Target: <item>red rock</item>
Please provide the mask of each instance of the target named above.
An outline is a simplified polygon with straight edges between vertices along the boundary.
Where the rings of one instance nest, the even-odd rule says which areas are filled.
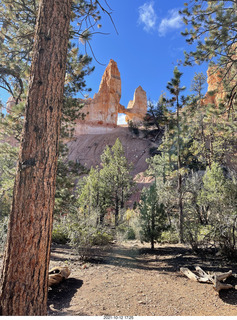
[[[209,67],[207,72],[207,76],[208,90],[202,102],[204,106],[205,105],[209,104],[213,104],[218,107],[220,101],[225,98],[226,93],[225,93],[222,81],[221,72],[216,68],[218,67]]]
[[[130,100],[128,104],[127,109],[124,113],[127,115],[126,120],[129,121],[131,120],[132,121],[135,123],[139,123],[139,122],[143,121],[147,111],[147,98],[146,93],[142,88],[140,85],[135,91],[133,100]]]
[[[81,111],[87,115],[85,119],[85,123],[96,123],[100,125],[117,125],[118,109],[119,104],[121,96],[121,83],[120,74],[116,62],[111,59],[103,75],[99,88],[99,92],[94,95],[93,99],[89,99],[85,100],[85,105]]]
[[[121,92],[121,79],[119,70],[115,61],[111,60],[110,61],[102,77],[98,92],[94,95],[93,99],[90,98],[83,101],[85,105],[81,111],[86,115],[85,120],[78,120],[75,129],[75,135],[90,133],[94,133],[99,130],[99,134],[103,131],[107,133],[112,128],[117,127],[118,113],[123,113],[127,115],[127,121],[130,120],[137,123],[142,121],[147,111],[147,102],[146,93],[140,85],[135,91],[133,100],[129,102],[127,109],[120,104]]]

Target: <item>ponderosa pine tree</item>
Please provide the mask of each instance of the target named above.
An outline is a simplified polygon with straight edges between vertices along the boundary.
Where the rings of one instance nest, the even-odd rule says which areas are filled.
[[[67,48],[69,36],[69,28],[71,12],[71,1],[42,0],[40,4],[35,34],[29,90],[27,100],[25,120],[13,196],[13,201],[11,213],[1,281],[1,314],[6,315],[46,315],[47,307],[48,273],[54,201],[56,170],[61,113],[66,67]]]
[[[100,177],[104,185],[104,189],[109,200],[109,206],[114,209],[115,222],[115,226],[118,226],[120,209],[123,209],[128,198],[131,195],[132,189],[134,186],[133,178],[130,173],[132,168],[125,156],[123,146],[118,138],[112,148],[108,147],[108,145],[101,156],[102,164],[102,168],[100,172]]]
[[[150,187],[143,190],[141,197],[141,201],[139,205],[140,216],[141,226],[141,240],[146,242],[150,242],[151,246],[151,249],[154,249],[154,245],[156,240],[158,240],[161,235],[162,231],[164,231],[167,227],[167,216],[165,212],[163,203],[160,203],[158,193],[156,189],[156,185],[154,182]]]
[[[203,91],[204,93],[205,86],[207,81],[207,77],[201,72],[199,73],[195,73],[194,77],[193,78],[191,84],[191,88],[189,89],[193,92],[194,92],[196,100],[199,102],[204,96]]]
[[[159,99],[155,106],[154,103],[150,101],[148,101],[147,107],[147,111],[146,115],[144,119],[144,126],[147,128],[156,127],[156,129],[160,132],[161,129],[164,128],[165,124],[167,124],[168,121],[167,116],[168,112],[166,100],[164,94],[162,94],[159,98]]]
[[[18,154],[16,144],[19,141],[22,130],[25,110],[26,90],[29,78],[29,69],[31,61],[34,31],[38,9],[39,1],[25,1],[3,0],[1,3],[0,20],[1,24],[0,59],[1,63],[0,72],[0,87],[8,92],[11,96],[11,107],[7,103],[7,108],[3,108],[3,112],[0,119],[0,147],[1,151],[0,160],[5,171],[4,175],[0,175],[0,184],[1,188],[0,199],[4,205],[4,212],[10,207],[12,190],[12,182],[15,173],[14,162],[16,166]],[[79,103],[75,96],[79,92],[81,93],[86,91],[85,76],[89,74],[93,69],[88,66],[92,59],[86,55],[81,54],[75,44],[71,41],[74,36],[74,30],[71,29],[67,55],[66,79],[65,81],[60,134],[61,139],[67,138],[72,135],[74,120],[83,116],[81,109],[83,105]],[[72,204],[68,201],[73,197],[65,197],[76,177],[75,169],[79,165],[70,163],[69,167],[65,162],[65,144],[60,140],[59,161],[57,180],[57,198],[55,212],[63,212]],[[100,19],[97,15],[97,9],[91,4],[79,3],[74,2],[72,6],[73,13],[72,20],[80,17],[84,19],[89,13],[94,16],[95,20]],[[65,178],[62,186],[62,176],[72,176],[73,171],[75,174],[69,183]],[[13,76],[12,70],[17,71],[17,78]],[[79,7],[83,5],[84,12],[80,12]],[[62,173],[62,166],[65,171]]]
[[[208,208],[208,220],[212,237],[219,245],[224,254],[232,258],[236,256],[236,252],[237,218],[236,214],[237,206],[237,191],[236,187],[237,183],[236,176],[236,172],[228,170],[228,175],[225,175],[223,169],[219,164],[214,162],[211,168],[208,167],[203,178],[203,186],[200,191],[197,199],[199,206],[204,206]]]
[[[5,121],[9,127],[11,122],[20,133],[22,126],[22,117],[24,114],[24,110],[26,95],[26,89],[28,85],[29,75],[29,70],[32,56],[33,38],[39,1],[7,0],[1,1],[0,21],[1,29],[0,34],[1,38],[0,45],[0,87],[8,92],[11,96],[12,105],[11,110],[6,110],[8,113]],[[87,54],[83,55],[72,41],[75,37],[76,30],[70,28],[70,39],[68,47],[66,75],[62,113],[62,120],[61,135],[69,134],[72,129],[72,122],[81,115],[80,110],[82,107],[75,98],[75,94],[84,92],[86,89],[85,78],[94,68],[89,67],[91,59]],[[77,19],[86,20],[89,15],[97,21],[100,17],[96,5],[85,1],[73,1],[72,6],[72,13],[71,20]],[[76,37],[80,37],[80,32],[78,32]],[[91,29],[87,24],[86,29]],[[16,126],[19,122],[20,126]]]
[[[230,67],[229,63],[234,65],[236,61],[235,51],[237,38],[237,28],[236,24],[237,6],[236,0],[221,1],[215,0],[211,1],[205,0],[198,0],[192,1],[190,1],[185,3],[185,9],[181,11],[185,24],[191,27],[188,29],[181,33],[188,39],[186,41],[191,44],[196,44],[196,50],[188,53],[186,51],[186,64],[191,64],[194,62],[210,61],[218,57],[222,63],[222,67]]]
[[[17,0],[1,0],[0,23],[0,87],[6,90],[14,99],[17,105],[24,91],[28,85],[28,80],[32,55],[33,42],[34,32],[39,5],[39,0]],[[99,2],[93,3],[92,1],[80,0],[76,0],[72,2],[72,10],[71,21],[79,22],[77,28],[70,28],[70,39],[81,38],[88,42],[91,37],[91,29],[101,18],[98,10]],[[68,49],[66,88],[65,92],[66,96],[79,91],[85,89],[85,81],[82,81],[85,74],[90,73],[90,68],[82,69],[87,66],[90,59],[87,55],[82,55],[71,41],[68,47]],[[89,17],[93,18],[93,25],[87,23]],[[86,28],[86,33],[82,31]]]
[[[2,197],[0,196],[4,203],[4,208],[8,208],[11,201],[12,187],[11,181],[14,177],[14,165],[17,161],[16,142],[13,137],[19,142],[23,125],[26,95],[26,89],[28,85],[29,75],[29,71],[32,55],[33,41],[34,31],[39,4],[38,0],[33,1],[13,0],[4,0],[1,3],[0,22],[0,87],[8,92],[11,96],[11,106],[3,107],[3,113],[1,113],[0,126],[0,141],[5,141],[0,143],[2,168],[5,168],[5,176],[1,175],[0,181]],[[73,135],[74,121],[83,115],[82,106],[75,97],[76,94],[91,90],[86,88],[85,78],[94,68],[88,67],[92,59],[87,55],[81,54],[78,47],[72,41],[73,38],[82,36],[83,30],[82,24],[76,29],[70,28],[70,40],[68,45],[66,75],[62,111],[60,137],[63,139]],[[65,162],[65,145],[61,139],[59,151],[59,165],[57,181],[57,199],[56,212],[63,211],[68,204],[65,194],[69,192],[69,186],[75,179],[76,173],[70,183],[65,183],[62,188],[61,176],[71,175],[72,171],[72,167],[80,167],[76,164],[71,163],[69,167]],[[99,12],[95,3],[83,1],[73,1],[71,20],[84,21],[90,16],[97,24],[100,18]],[[8,167],[7,159],[11,161],[11,170],[6,170]],[[90,30],[90,26],[87,24],[85,29]],[[64,173],[62,173],[62,167],[63,165]],[[5,184],[8,179],[9,183]]]
[[[196,89],[195,96],[192,95],[182,114],[183,115],[182,134],[186,139],[189,138],[189,151],[196,163],[195,162],[196,169],[205,169],[208,165],[210,168],[213,162],[217,162],[227,167],[231,157],[230,155],[234,153],[236,134],[235,136],[236,128],[235,121],[232,121],[227,117],[225,105],[221,103],[217,106],[214,104],[205,104],[205,98],[203,101],[201,96],[200,98],[198,92],[199,90],[197,86]]]
[[[98,222],[103,225],[104,221],[104,216],[109,208],[114,214],[115,226],[118,226],[120,210],[124,208],[127,201],[135,185],[131,172],[132,166],[128,162],[125,156],[123,146],[118,138],[112,147],[107,146],[101,156],[101,164],[102,168],[91,168],[89,175],[84,178],[83,184],[80,190],[80,194],[78,202],[82,212],[87,216],[96,211],[99,213]]]
[[[177,162],[178,182],[177,189],[179,197],[178,203],[179,211],[179,233],[180,241],[182,244],[184,240],[183,229],[184,218],[183,215],[182,191],[182,182],[181,165],[182,167],[181,160],[181,144],[180,133],[181,135],[180,128],[180,110],[182,107],[184,102],[184,98],[182,97],[181,96],[181,92],[186,89],[185,88],[180,86],[182,73],[179,71],[177,67],[175,67],[174,70],[174,79],[173,77],[169,83],[168,81],[167,88],[173,97],[172,101],[175,103],[176,111],[176,117],[177,139]]]
[[[237,61],[236,47],[237,37],[237,26],[236,22],[237,12],[237,4],[236,0],[221,1],[215,0],[211,1],[205,0],[191,0],[185,3],[185,9],[181,11],[185,24],[191,28],[182,33],[187,38],[186,40],[189,44],[196,45],[196,50],[188,52],[185,52],[185,65],[191,65],[194,63],[208,62],[212,61],[217,64],[217,69],[224,84],[227,95],[226,109],[231,113],[233,106],[236,102],[237,87],[236,83],[237,71],[236,65]],[[212,72],[216,72],[215,67]]]
[[[31,53],[31,68],[28,95],[26,101],[26,112],[23,129],[22,139],[13,196],[13,201],[9,224],[6,250],[5,250],[0,292],[1,302],[0,312],[4,315],[46,315],[47,311],[48,272],[52,224],[52,217],[54,205],[56,169],[58,152],[61,112],[62,107],[69,35],[70,18],[80,17],[86,12],[80,10],[82,4],[93,8],[86,17],[93,16],[99,2],[94,3],[90,2],[65,0],[61,1],[55,0],[41,0],[39,4],[38,15],[33,42],[33,49]],[[1,37],[2,43],[9,38],[5,35]],[[1,31],[9,30],[6,23]],[[26,5],[25,1],[19,2]],[[73,6],[73,16],[71,11]]]

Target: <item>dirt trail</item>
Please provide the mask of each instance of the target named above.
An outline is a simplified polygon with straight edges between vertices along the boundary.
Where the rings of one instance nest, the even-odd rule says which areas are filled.
[[[235,275],[237,270],[236,264],[221,266],[222,260],[210,259],[203,260],[193,255],[189,248],[181,245],[167,245],[158,247],[153,251],[135,241],[115,245],[102,249],[93,249],[93,259],[90,263],[82,264],[72,250],[66,247],[54,247],[52,253],[51,266],[68,264],[71,270],[70,278],[56,287],[49,291],[49,315],[64,315],[99,316],[103,315],[122,316],[228,316],[237,316],[237,290],[232,289],[221,292],[219,297],[210,284],[202,284],[190,281],[179,272],[181,265],[193,269],[195,265],[199,265],[206,271],[226,271],[232,269]],[[233,277],[229,280],[236,285],[237,279]]]

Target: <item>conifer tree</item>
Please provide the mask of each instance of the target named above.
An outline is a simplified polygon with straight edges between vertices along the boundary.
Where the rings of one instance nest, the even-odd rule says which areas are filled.
[[[159,99],[155,106],[154,103],[150,101],[148,101],[147,109],[147,113],[144,119],[144,124],[146,128],[157,127],[155,128],[159,131],[167,124],[168,120],[167,118],[168,114],[168,108],[164,93],[159,98]]]
[[[225,89],[228,97],[227,105],[226,109],[230,111],[236,103],[236,97],[237,87],[236,82],[237,70],[236,66],[237,58],[236,50],[237,34],[237,26],[236,22],[237,12],[237,5],[236,0],[220,1],[196,0],[194,1],[185,2],[185,9],[180,12],[183,14],[183,20],[190,28],[185,30],[182,34],[186,37],[189,44],[196,45],[196,50],[185,52],[185,65],[191,65],[194,63],[209,62],[211,61],[215,63],[221,78],[225,85]],[[215,67],[212,72],[216,72]]]
[[[188,39],[186,41],[191,44],[196,44],[196,50],[194,51],[186,52],[186,63],[189,64],[196,62],[209,61],[219,57],[222,67],[230,67],[229,63],[234,66],[236,60],[235,51],[235,46],[237,39],[237,28],[236,23],[237,5],[236,0],[220,1],[216,0],[212,1],[204,0],[197,0],[195,1],[190,1],[184,4],[186,8],[181,11],[183,15],[183,19],[186,25],[190,26],[190,30],[186,29],[182,34]]]
[[[13,136],[19,143],[22,130],[25,110],[26,90],[29,79],[29,70],[32,57],[33,39],[34,31],[38,9],[39,1],[26,1],[4,0],[1,2],[0,21],[1,28],[0,35],[0,87],[8,91],[11,96],[11,104],[10,108],[3,107],[0,122],[0,141],[4,141],[4,144],[0,143],[0,148],[3,151],[0,156],[3,159],[11,159],[12,164],[17,162],[17,155],[15,143]],[[80,23],[77,29],[73,28],[70,29],[70,39],[68,44],[66,74],[64,89],[64,93],[61,122],[59,155],[59,175],[62,174],[62,166],[64,169],[64,176],[72,174],[72,164],[68,167],[65,161],[66,157],[64,139],[72,136],[74,129],[74,120],[84,116],[82,109],[83,105],[74,97],[79,93],[83,96],[85,92],[91,90],[86,88],[85,77],[91,73],[94,68],[89,66],[91,59],[87,54],[83,55],[72,41],[76,37],[83,36],[87,42],[87,38],[83,35],[83,25]],[[89,17],[93,17],[96,24],[101,19],[96,5],[86,1],[73,1],[71,19],[74,20],[86,21]],[[56,212],[60,212],[59,204],[62,203],[62,210],[67,201],[64,195],[70,191],[70,188],[65,188],[69,183],[62,186],[60,177],[58,175],[57,180],[57,194],[61,199],[57,198],[57,205]],[[13,191],[8,188],[13,184],[9,183],[7,188],[9,196]],[[87,25],[87,37],[89,37],[91,26]],[[2,194],[6,194],[5,190],[6,182],[2,186]],[[75,175],[73,180],[75,181],[76,173],[73,169]],[[7,197],[10,202],[12,197]],[[13,177],[9,176],[9,182]],[[73,163],[73,167],[78,166]],[[14,172],[14,166],[11,170]]]
[[[0,312],[4,315],[47,315],[48,274],[53,212],[54,205],[56,172],[59,142],[60,123],[65,79],[69,33],[72,4],[71,0],[40,0],[38,10],[38,15],[33,42],[33,48],[30,56],[31,62],[29,88],[26,99],[25,116],[19,157],[13,195],[13,202],[10,217],[0,288]],[[82,12],[80,5],[85,1],[73,1],[74,15],[80,17]],[[93,7],[88,17],[96,17],[98,13],[94,15],[98,2],[96,4],[88,3],[89,8]],[[18,101],[22,92],[22,86],[17,73],[16,79],[19,83],[19,93],[15,96]],[[7,75],[15,77],[8,69],[1,68],[2,74],[7,71]],[[10,39],[5,33],[1,39],[3,44]],[[34,1],[20,1],[24,5],[37,3]],[[4,32],[9,30],[8,23],[1,26]],[[15,11],[11,5],[18,2],[13,0],[8,2],[11,10]],[[8,80],[2,76],[3,84],[7,86]],[[12,39],[16,38],[14,33]]]
[[[91,167],[89,174],[83,179],[81,188],[79,190],[78,205],[84,218],[89,218],[95,211],[97,215],[97,225],[103,225],[104,221],[104,217],[108,206],[108,201],[106,196],[104,187],[100,175],[100,170],[97,166],[96,168]]]
[[[134,186],[133,178],[131,175],[132,166],[128,162],[125,156],[123,146],[118,138],[112,147],[107,146],[101,156],[101,169],[97,168],[91,168],[89,175],[84,180],[84,182],[80,190],[79,203],[81,210],[84,214],[89,215],[94,210],[99,211],[98,223],[103,224],[107,209],[111,209],[114,214],[115,222],[115,226],[118,226],[119,220],[119,215],[121,211],[125,206],[126,202],[131,194]]]
[[[31,78],[27,102],[23,136],[21,145],[13,194],[13,202],[11,211],[2,273],[0,294],[1,300],[1,314],[6,315],[45,315],[47,310],[48,273],[52,225],[52,218],[54,203],[56,170],[60,121],[61,104],[63,96],[64,80],[66,68],[66,60],[71,8],[70,0],[60,2],[53,0],[40,2],[39,13],[35,33],[31,72]]]
[[[195,73],[193,80],[192,78],[191,86],[190,90],[195,93],[195,97],[198,102],[200,102],[200,101],[204,96],[203,92],[204,90],[207,79],[207,77],[201,72],[199,73]]]
[[[176,111],[176,116],[177,138],[177,162],[178,182],[177,189],[179,196],[178,204],[179,210],[179,228],[180,234],[179,234],[181,244],[184,240],[183,233],[183,224],[184,220],[183,213],[182,192],[182,182],[181,165],[182,167],[181,160],[181,142],[180,133],[181,135],[180,128],[180,108],[181,110],[183,103],[184,105],[184,99],[185,98],[181,97],[181,92],[185,90],[185,87],[180,87],[182,73],[179,71],[177,67],[175,67],[174,72],[174,79],[173,77],[169,83],[168,81],[167,88],[173,97],[172,101],[175,103]]]
[[[183,113],[184,120],[186,124],[186,132],[183,127],[183,135],[190,138],[190,143],[189,149],[194,158],[196,158],[199,169],[202,167],[211,166],[213,162],[217,162],[223,165],[227,166],[230,160],[230,154],[234,152],[236,136],[235,137],[236,125],[237,124],[227,117],[225,105],[221,103],[217,106],[211,103],[205,104],[205,99],[199,99],[197,95],[191,97],[188,104],[185,106],[185,110]]]
[[[118,137],[113,147],[111,149],[108,145],[101,156],[102,164],[102,168],[100,172],[100,175],[104,185],[105,191],[110,201],[110,206],[114,209],[115,221],[115,226],[118,226],[120,209],[123,209],[126,201],[131,193],[132,189],[134,185],[133,179],[130,173],[132,168],[125,157],[123,147]]]
[[[143,190],[141,197],[141,201],[139,205],[140,216],[141,224],[141,240],[146,242],[150,242],[151,246],[151,249],[155,249],[154,248],[155,241],[159,239],[161,235],[161,232],[165,230],[167,226],[167,217],[165,213],[164,206],[159,200],[158,193],[156,189],[156,184],[154,183],[148,188]]]
[[[1,0],[0,23],[0,87],[7,90],[14,99],[17,105],[24,91],[27,87],[30,69],[30,65],[32,57],[33,39],[39,5],[39,0],[21,0],[17,1],[13,0]],[[95,3],[84,0],[76,0],[72,2],[72,13],[71,20],[79,23],[77,26],[70,29],[70,39],[80,38],[85,42],[90,41],[92,33],[91,29],[97,24],[101,17],[98,9],[99,1]],[[71,41],[68,48],[66,87],[65,92],[67,96],[79,91],[85,89],[85,82],[82,78],[91,71],[87,66],[91,59],[86,55],[82,55]],[[87,23],[90,16],[94,20],[93,24]]]
[[[211,167],[207,169],[203,178],[203,188],[200,190],[197,201],[200,206],[204,206],[208,208],[208,221],[211,228],[212,238],[216,240],[225,254],[230,257],[236,256],[236,251],[237,219],[236,215],[237,205],[237,197],[236,186],[237,182],[236,177],[236,172],[232,172],[228,169],[228,176],[225,176],[223,169],[219,164],[214,162]]]

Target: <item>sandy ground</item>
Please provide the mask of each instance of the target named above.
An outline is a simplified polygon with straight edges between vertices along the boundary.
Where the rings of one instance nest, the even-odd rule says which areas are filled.
[[[131,241],[118,244],[114,244],[103,249],[94,248],[91,253],[92,257],[90,261],[85,263],[80,261],[77,254],[67,246],[53,246],[50,267],[68,265],[71,271],[69,278],[49,291],[48,304],[48,315],[103,316],[237,316],[237,289],[221,290],[218,296],[210,284],[203,284],[191,281],[180,273],[180,267],[185,266],[193,270],[197,264],[206,271],[217,271],[223,272],[232,269],[234,275],[226,280],[236,286],[237,282],[237,263],[228,263],[222,259],[213,257],[196,257],[189,248],[183,245],[162,245],[151,251],[147,245],[142,245],[137,241]]]

